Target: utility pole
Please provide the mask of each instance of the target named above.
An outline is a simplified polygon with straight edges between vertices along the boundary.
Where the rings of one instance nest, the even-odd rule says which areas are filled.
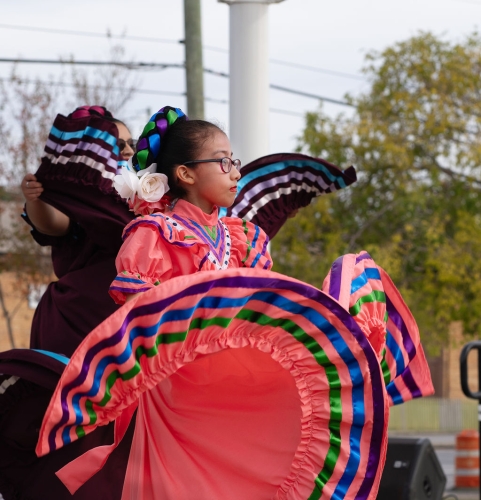
[[[230,5],[230,47],[229,51],[230,63],[230,97],[230,120],[229,134],[233,150],[235,156],[241,158],[243,165],[269,153],[269,82],[268,59],[268,4],[279,3],[284,0],[217,0]]]
[[[185,40],[186,90],[187,88],[187,114],[192,119],[204,119],[204,96],[203,73],[202,41],[201,26],[201,0],[184,0]]]

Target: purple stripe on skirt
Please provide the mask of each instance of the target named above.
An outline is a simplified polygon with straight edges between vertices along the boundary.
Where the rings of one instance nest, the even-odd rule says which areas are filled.
[[[362,261],[363,260],[372,260],[372,257],[366,252],[356,257],[356,264]]]
[[[408,355],[409,360],[411,360],[415,357],[416,353],[416,348],[413,343],[406,326],[401,316],[390,300],[386,293],[386,305],[389,318],[401,332],[403,340],[403,345]]]
[[[331,272],[329,290],[329,295],[333,297],[334,299],[339,300],[340,296],[341,283],[343,263],[343,255],[334,262],[331,268]]]
[[[422,397],[423,396],[422,392],[414,379],[414,378],[410,369],[409,366],[408,366],[401,376],[406,386],[410,391],[414,398]]]

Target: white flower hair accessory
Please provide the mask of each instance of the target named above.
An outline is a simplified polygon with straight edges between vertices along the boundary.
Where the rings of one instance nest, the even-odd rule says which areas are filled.
[[[168,179],[165,174],[155,172],[157,165],[154,163],[147,168],[137,172],[128,164],[122,166],[119,174],[114,177],[113,181],[114,187],[122,198],[127,200],[131,209],[137,214],[145,215],[164,208],[166,204],[161,201],[169,190]]]
[[[138,197],[148,202],[155,202],[160,200],[169,190],[168,179],[166,175],[161,173],[152,173],[148,172],[139,176],[139,183],[137,189],[137,193]]]
[[[119,174],[114,177],[113,182],[114,187],[117,191],[121,197],[131,202],[133,202],[137,192],[139,185],[139,179],[136,173],[128,169],[128,167],[122,167]]]

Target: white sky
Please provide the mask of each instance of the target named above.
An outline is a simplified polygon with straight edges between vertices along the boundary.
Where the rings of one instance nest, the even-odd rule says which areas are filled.
[[[404,40],[422,30],[444,35],[446,39],[459,41],[479,27],[481,12],[481,0],[369,0],[287,0],[269,7],[269,58],[355,75],[359,73],[366,51],[380,50],[397,41]],[[121,34],[179,40],[183,38],[183,0],[157,0],[129,1],[85,0],[78,2],[67,0],[0,0],[0,57],[53,58],[74,56],[76,60],[108,60],[110,42],[106,39],[7,29],[4,25],[28,26],[69,30]],[[342,99],[345,93],[357,94],[368,87],[365,81],[271,63],[269,67],[271,83],[335,99]],[[202,17],[205,67],[228,72],[228,54],[206,49],[213,46],[228,50],[229,6],[214,0],[202,0]],[[185,97],[137,95],[120,114],[131,128],[134,136],[138,135],[147,117],[147,108],[151,113],[166,104],[186,108]],[[159,43],[125,40],[123,44],[129,58],[138,61],[184,63],[183,45],[173,43]],[[304,121],[302,116],[270,112],[270,152],[292,151],[296,144],[295,138],[301,133]],[[179,92],[185,91],[185,79],[182,69],[169,69],[162,71],[138,71],[140,88]],[[271,89],[270,108],[301,114],[317,109],[319,101]],[[228,100],[228,83],[227,79],[205,74],[205,97]],[[206,101],[206,118],[218,121],[228,130],[228,105]],[[40,76],[46,78],[59,70],[53,66],[21,65],[20,74],[30,77]],[[350,108],[325,103],[324,110],[333,115]],[[8,76],[12,65],[1,63],[0,78]]]

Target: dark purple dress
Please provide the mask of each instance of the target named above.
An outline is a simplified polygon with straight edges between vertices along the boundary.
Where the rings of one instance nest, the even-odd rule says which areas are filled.
[[[37,500],[50,498],[58,500],[92,500],[98,498],[109,500],[120,500],[135,419],[126,437],[108,460],[106,468],[89,481],[72,496],[55,475],[57,470],[92,447],[113,443],[113,424],[106,426],[70,446],[39,459],[35,454],[35,448],[43,415],[65,365],[61,357],[56,358],[34,350],[41,349],[69,357],[86,335],[118,308],[108,294],[109,285],[116,276],[115,259],[122,242],[121,235],[124,227],[133,217],[127,206],[114,190],[112,180],[117,168],[118,152],[116,125],[96,115],[75,119],[58,115],[45,148],[45,154],[36,175],[45,189],[40,198],[66,214],[72,220],[68,233],[62,237],[49,237],[32,228],[32,236],[40,245],[52,246],[52,261],[58,281],[50,284],[37,307],[32,324],[31,349],[15,349],[0,354],[0,498],[7,500]]]
[[[133,217],[126,204],[118,195],[113,186],[112,179],[116,173],[119,154],[117,143],[117,126],[96,114],[78,119],[68,118],[58,115],[49,135],[41,165],[35,175],[44,188],[40,199],[66,214],[72,220],[68,234],[62,237],[53,237],[42,234],[33,228],[32,235],[39,244],[52,247],[52,262],[58,281],[51,283],[40,301],[33,320],[30,347],[47,350],[70,356],[85,336],[100,323],[118,308],[108,296],[108,289],[116,274],[114,261],[120,247],[123,228]],[[24,217],[29,222],[28,214]]]
[[[52,260],[55,274],[59,279],[49,285],[38,306],[33,319],[30,348],[48,350],[70,356],[86,335],[118,308],[108,294],[109,287],[116,275],[115,258],[120,247],[122,230],[132,218],[132,211],[113,194],[101,193],[97,187],[74,182],[70,179],[59,178],[51,174],[51,165],[42,164],[36,175],[46,189],[40,198],[69,216],[71,223],[68,234],[61,237],[46,236],[33,229],[32,235],[39,245],[52,245]]]

